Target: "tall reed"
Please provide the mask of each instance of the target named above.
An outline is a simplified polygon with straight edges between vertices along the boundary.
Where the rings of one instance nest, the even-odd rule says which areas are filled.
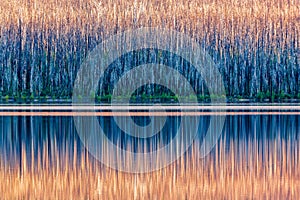
[[[299,1],[267,0],[260,1],[256,0],[236,0],[224,1],[206,0],[176,1],[172,0],[164,1],[153,0],[149,1],[123,0],[114,1],[104,0],[60,0],[2,0],[0,7],[0,72],[0,91],[3,96],[29,96],[36,97],[43,96],[66,97],[71,96],[73,83],[81,63],[89,51],[106,38],[113,34],[132,29],[149,26],[167,28],[185,33],[196,39],[211,56],[218,65],[219,69],[222,74],[228,95],[234,97],[258,97],[277,98],[287,95],[291,97],[300,97],[299,48],[300,14],[300,6]]]

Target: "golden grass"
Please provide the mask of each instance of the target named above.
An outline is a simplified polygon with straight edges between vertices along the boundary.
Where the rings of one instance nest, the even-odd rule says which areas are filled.
[[[253,40],[257,42],[261,34],[268,34],[271,40],[280,39],[280,43],[285,44],[285,40],[296,37],[292,34],[299,34],[300,10],[300,5],[299,1],[291,1],[288,3],[282,0],[265,0],[261,1],[253,0],[232,0],[228,1],[222,0],[218,1],[214,0],[192,0],[188,1],[182,0],[177,1],[171,0],[164,1],[154,0],[147,1],[123,0],[114,1],[108,0],[40,0],[2,0],[0,8],[0,22],[2,29],[8,28],[12,25],[19,25],[20,21],[26,28],[37,30],[55,30],[61,33],[66,32],[71,32],[77,28],[81,31],[82,35],[89,34],[97,32],[100,27],[103,35],[107,36],[112,32],[147,26],[155,26],[174,29],[190,34],[197,38],[202,38],[207,33],[211,35],[218,33],[219,37],[232,41],[237,35],[242,38],[248,35]],[[289,30],[290,34],[285,35],[283,30]],[[264,33],[261,30],[269,30]]]
[[[40,158],[37,164],[31,167],[24,158],[21,165],[16,165],[12,168],[5,165],[3,159],[0,159],[0,192],[5,199],[254,199],[300,199],[300,145],[299,141],[283,140],[276,139],[265,142],[254,140],[247,142],[242,140],[238,142],[232,140],[227,146],[224,140],[220,141],[216,148],[205,160],[197,159],[198,142],[189,153],[190,159],[181,158],[171,165],[158,171],[142,174],[132,174],[120,172],[107,168],[92,160],[88,155],[83,153],[80,159],[68,152],[63,157],[56,152],[53,156],[57,163],[53,166],[49,166],[49,158],[45,150],[39,154]],[[23,145],[22,153],[24,157],[26,150]],[[63,166],[62,161],[67,161]]]

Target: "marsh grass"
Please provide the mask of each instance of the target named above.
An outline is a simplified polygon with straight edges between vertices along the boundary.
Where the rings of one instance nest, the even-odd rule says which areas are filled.
[[[300,91],[299,53],[300,11],[299,1],[267,0],[260,1],[256,0],[235,0],[225,1],[205,0],[177,1],[171,0],[163,1],[153,0],[149,1],[121,0],[116,1],[102,0],[2,0],[0,7],[0,69],[1,73],[0,90],[4,96],[20,97],[24,94],[37,98],[41,96],[54,96],[58,98],[70,98],[74,80],[80,64],[88,52],[106,38],[116,33],[142,27],[156,27],[167,28],[185,33],[197,40],[211,56],[218,65],[224,80],[227,95],[231,97],[255,98],[259,94],[265,94],[269,91],[270,95],[276,97],[283,92],[293,98],[297,98]],[[199,88],[204,85],[200,82]],[[121,69],[125,66],[117,66]],[[202,91],[199,95],[205,95]]]

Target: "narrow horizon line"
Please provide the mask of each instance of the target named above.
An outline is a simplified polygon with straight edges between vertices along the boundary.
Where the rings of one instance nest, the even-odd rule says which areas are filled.
[[[268,111],[300,111],[300,105],[174,105],[163,105],[159,106],[155,105],[152,106],[148,105],[97,105],[94,106],[90,105],[70,105],[68,106],[64,105],[60,106],[56,105],[55,106],[47,105],[42,106],[42,105],[38,106],[32,105],[15,105],[13,106],[10,105],[6,106],[0,106],[0,111],[26,111],[45,110],[49,111],[54,110],[59,111],[57,110],[64,111],[91,111],[91,112],[99,110],[108,111],[106,110],[120,111],[135,110],[144,111],[142,110],[149,111],[161,111],[166,110],[170,111],[174,110],[179,111],[177,110],[184,111],[191,111],[195,112],[201,110],[224,111],[228,110],[233,111],[239,110],[240,111],[244,110],[247,111],[257,111],[261,110]]]
[[[122,117],[131,116],[144,116],[142,117],[151,116],[219,116],[248,115],[300,115],[300,112],[280,112],[276,111],[274,112],[117,112],[119,113],[111,112],[0,112],[0,116],[4,117],[5,116],[114,116],[118,117],[118,116]]]

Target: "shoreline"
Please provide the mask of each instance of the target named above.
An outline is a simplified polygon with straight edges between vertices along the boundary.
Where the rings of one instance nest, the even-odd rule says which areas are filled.
[[[0,117],[9,116],[48,116],[57,117],[61,116],[72,117],[78,116],[85,117],[91,116],[110,117],[159,117],[164,116],[168,117],[195,116],[247,116],[270,115],[300,115],[300,104],[294,105],[252,105],[239,105],[235,104],[223,105],[212,105],[163,105],[159,106],[141,105],[101,105],[103,106],[95,105],[21,105],[5,105],[7,106],[0,105]]]

